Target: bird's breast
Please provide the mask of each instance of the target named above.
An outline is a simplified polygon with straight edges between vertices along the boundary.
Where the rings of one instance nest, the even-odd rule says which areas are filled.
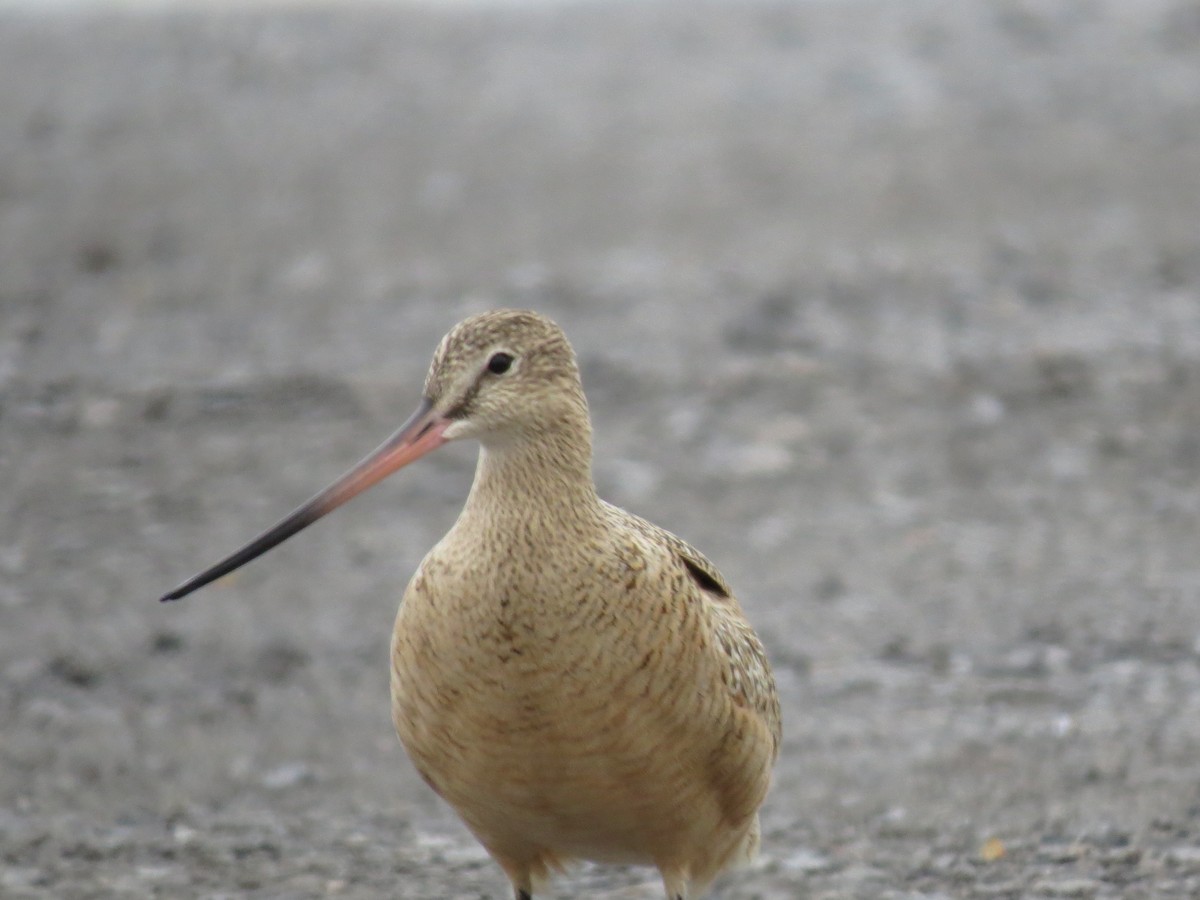
[[[393,646],[393,692],[399,710],[422,722],[440,723],[443,728],[468,728],[480,737],[511,741],[526,733],[561,731],[564,708],[587,706],[590,697],[612,695],[602,688],[626,666],[626,613],[590,578],[567,566],[509,571],[502,565],[483,572],[471,564],[430,554],[410,584],[397,617]]]
[[[431,553],[411,583],[398,613],[392,648],[392,695],[395,726],[414,763],[435,789],[459,808],[484,798],[562,829],[577,815],[587,818],[611,799],[627,810],[636,808],[635,798],[623,796],[639,775],[652,748],[640,744],[660,731],[661,712],[646,699],[649,677],[643,644],[647,628],[622,601],[640,585],[644,566],[617,559],[612,568],[613,591],[596,585],[596,575],[561,565],[537,573],[492,571],[488,577],[477,576],[470,565],[455,564]]]

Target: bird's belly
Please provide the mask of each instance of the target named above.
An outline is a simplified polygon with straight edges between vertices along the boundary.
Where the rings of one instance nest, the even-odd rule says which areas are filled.
[[[424,777],[452,806],[487,846],[511,852],[519,846],[552,851],[555,857],[626,863],[653,863],[660,835],[678,834],[682,823],[676,819],[680,795],[654,789],[659,778],[643,764],[612,754],[600,755],[549,730],[539,740],[536,732],[519,735],[483,732],[478,735],[478,752],[456,753],[457,742],[421,740],[401,729],[401,741]]]
[[[674,844],[710,820],[717,828],[719,815],[696,776],[697,761],[689,758],[686,747],[673,746],[674,736],[659,709],[617,699],[607,678],[575,680],[563,672],[535,670],[512,659],[487,667],[477,659],[413,670],[409,660],[393,658],[393,715],[399,737],[421,775],[458,813],[489,849],[545,849],[562,858],[574,857],[609,862],[645,863],[674,853]]]

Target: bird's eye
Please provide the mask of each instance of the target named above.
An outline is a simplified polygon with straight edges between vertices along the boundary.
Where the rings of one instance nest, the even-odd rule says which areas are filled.
[[[506,373],[510,368],[514,359],[509,353],[499,352],[493,355],[488,362],[487,367],[488,371],[497,375]]]

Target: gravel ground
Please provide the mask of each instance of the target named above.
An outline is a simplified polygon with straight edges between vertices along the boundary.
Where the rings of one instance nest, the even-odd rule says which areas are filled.
[[[453,520],[471,481],[473,448],[447,448],[232,578],[176,606],[158,606],[157,595],[269,524],[372,448],[414,405],[433,344],[462,315],[495,305],[533,306],[561,321],[579,349],[597,428],[597,477],[605,496],[686,536],[722,566],[767,642],[782,693],[787,738],[765,814],[763,859],[718,886],[721,898],[1179,898],[1200,896],[1200,55],[1200,7],[1195,0],[593,3],[512,8],[373,7],[162,14],[0,15],[0,893],[3,897],[506,898],[505,880],[407,764],[388,721],[386,644],[395,606],[414,565]],[[553,896],[658,897],[648,872],[584,867],[559,883]]]

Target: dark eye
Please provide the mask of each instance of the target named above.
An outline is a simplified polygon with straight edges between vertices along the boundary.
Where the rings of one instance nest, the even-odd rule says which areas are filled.
[[[504,374],[509,370],[513,362],[513,358],[509,353],[499,352],[493,355],[488,362],[487,367],[488,371],[494,374]]]

